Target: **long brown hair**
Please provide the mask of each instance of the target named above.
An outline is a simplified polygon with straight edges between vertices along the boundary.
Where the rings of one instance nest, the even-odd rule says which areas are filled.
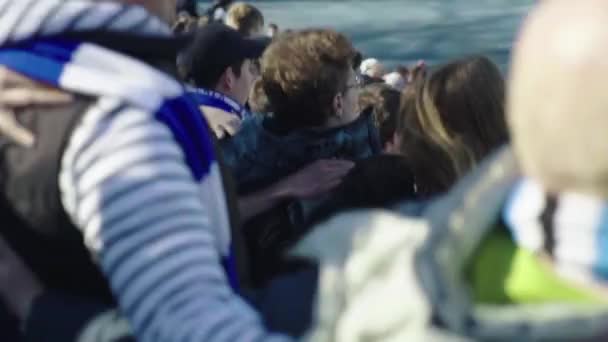
[[[508,141],[508,136],[505,118],[505,84],[500,70],[488,58],[476,56],[453,62],[441,67],[428,78],[415,85],[415,94],[405,92],[402,98],[402,118],[404,122],[400,125],[402,151],[408,158],[413,168],[419,192],[427,195],[445,191],[493,150]]]

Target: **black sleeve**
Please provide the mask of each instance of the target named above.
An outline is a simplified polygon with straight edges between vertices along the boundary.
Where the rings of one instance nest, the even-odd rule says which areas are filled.
[[[28,316],[23,324],[25,341],[30,342],[64,341],[87,342],[125,342],[136,341],[132,338],[128,324],[124,318],[120,318],[117,311],[111,307],[83,297],[76,297],[60,293],[46,292],[34,300]]]

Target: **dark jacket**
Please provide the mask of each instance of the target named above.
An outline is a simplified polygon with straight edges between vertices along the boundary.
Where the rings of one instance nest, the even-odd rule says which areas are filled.
[[[381,153],[382,149],[377,129],[373,121],[371,111],[366,111],[356,120],[348,125],[323,131],[307,129],[284,131],[272,117],[253,117],[244,121],[238,135],[221,142],[222,153],[226,164],[232,170],[239,194],[248,194],[265,188],[290,175],[316,160],[337,158],[351,160],[361,160]],[[275,275],[292,269],[284,264],[282,257],[286,248],[302,235],[299,230],[309,220],[309,216],[324,200],[287,200],[274,208],[253,218],[243,225],[249,254],[252,280],[254,286],[260,286]]]

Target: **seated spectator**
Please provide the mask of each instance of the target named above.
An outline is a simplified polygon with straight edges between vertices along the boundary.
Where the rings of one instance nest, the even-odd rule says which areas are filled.
[[[308,165],[318,165],[320,160],[336,158],[356,160],[368,157],[381,152],[381,147],[371,112],[359,116],[358,101],[360,83],[355,72],[354,62],[359,55],[345,36],[329,30],[306,30],[282,35],[268,47],[262,59],[262,84],[272,110],[272,116],[244,121],[240,133],[232,139],[221,143],[225,160],[233,169],[239,192],[243,194],[253,193],[278,182]],[[299,226],[305,212],[314,204],[309,195],[281,199],[268,209],[273,209],[247,222],[245,230],[250,236],[250,250],[257,254],[254,261],[254,267],[261,267],[261,279],[265,278],[277,264],[283,251],[282,245],[294,235],[294,227]],[[348,169],[337,170],[335,165],[328,165],[323,172],[338,176],[331,185],[336,186]],[[317,188],[315,178],[305,178],[308,184],[301,184],[313,190]],[[321,182],[326,176],[322,174],[316,177]],[[319,192],[314,197],[324,194]]]
[[[607,75],[608,2],[601,0],[585,0],[573,7],[570,0],[544,1],[528,16],[514,50],[508,97],[508,118],[514,150],[505,149],[473,171],[446,195],[431,203],[421,219],[399,217],[383,212],[363,212],[341,216],[318,228],[300,249],[300,254],[314,255],[323,260],[327,287],[318,301],[322,321],[310,332],[311,340],[322,341],[456,340],[493,341],[606,341],[608,337],[608,275],[606,217],[608,158],[606,133],[608,99],[605,95],[605,80]],[[369,318],[369,312],[377,313],[373,320]]]
[[[245,105],[247,101],[255,80],[259,72],[256,61],[262,54],[267,44],[266,40],[246,38],[236,31],[220,23],[213,23],[200,29],[191,45],[181,56],[183,78],[193,87],[190,92],[202,111],[211,127],[219,139],[230,137],[238,131],[242,119],[249,115]]]
[[[264,18],[259,9],[250,4],[242,2],[237,2],[232,4],[229,8],[224,21],[226,25],[234,29],[246,37],[260,36],[263,34],[264,22]]]
[[[401,147],[396,144],[395,137],[397,128],[400,105],[400,92],[387,85],[380,83],[365,86],[362,90],[359,99],[359,107],[363,109],[371,108],[375,124],[378,128],[381,143],[385,153],[399,153]]]
[[[508,141],[508,137],[504,114],[504,100],[505,94],[503,77],[497,67],[486,57],[472,57],[450,63],[440,68],[426,80],[418,85],[416,92],[415,111],[408,110],[399,117],[403,122],[400,133],[401,151],[409,160],[413,168],[419,193],[423,195],[433,195],[447,190],[463,175],[494,150]]]

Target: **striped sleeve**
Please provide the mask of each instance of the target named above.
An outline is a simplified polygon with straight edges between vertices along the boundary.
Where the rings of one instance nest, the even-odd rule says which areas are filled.
[[[127,108],[111,101],[100,101],[87,112],[74,131],[63,156],[59,181],[64,205],[73,222],[81,229],[85,242],[108,279],[122,311],[127,317],[139,341],[184,341],[282,341],[288,338],[267,333],[256,312],[245,304],[230,288],[221,264],[213,233],[213,223],[207,206],[184,162],[184,156],[167,127],[153,118],[150,114]]]

